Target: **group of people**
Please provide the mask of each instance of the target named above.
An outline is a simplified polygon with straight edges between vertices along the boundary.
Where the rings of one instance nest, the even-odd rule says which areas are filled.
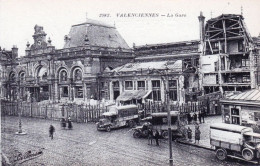
[[[205,123],[205,118],[204,120],[205,116],[205,110],[203,109],[202,111],[196,112],[192,112],[187,114],[187,118],[188,124],[191,124],[193,120],[194,123],[197,123],[198,119],[200,124],[203,123]]]
[[[149,128],[148,131],[148,145],[152,145],[153,143],[153,139],[157,140],[156,141],[156,146],[159,146],[159,139],[160,135],[158,131],[159,130],[154,130],[153,132],[153,130]]]
[[[198,143],[199,145],[201,130],[200,132],[199,125],[195,125],[195,143],[199,142]],[[192,131],[189,126],[187,130],[187,135],[190,142],[192,139]]]
[[[66,125],[68,122],[68,129],[72,129],[72,123],[70,115],[67,120],[66,122],[65,118],[62,118],[61,121],[61,126],[64,130],[65,129],[67,125]],[[55,131],[55,127],[51,124],[49,128],[49,138],[50,136],[52,140],[53,138],[53,136]]]
[[[68,122],[68,129],[72,129],[72,123],[70,115],[67,120],[66,122],[65,118],[62,118],[61,121],[61,126],[64,130],[66,127]]]

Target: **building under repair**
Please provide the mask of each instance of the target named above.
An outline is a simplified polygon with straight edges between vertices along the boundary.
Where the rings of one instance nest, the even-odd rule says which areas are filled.
[[[242,15],[226,14],[221,15],[221,16],[208,20],[204,28],[204,17],[202,16],[199,17],[201,28],[201,46],[200,67],[201,87],[205,94],[220,91],[222,94],[228,91],[240,91],[257,88],[260,83],[259,70],[259,41],[255,42],[259,38],[252,38],[245,24],[244,19]]]

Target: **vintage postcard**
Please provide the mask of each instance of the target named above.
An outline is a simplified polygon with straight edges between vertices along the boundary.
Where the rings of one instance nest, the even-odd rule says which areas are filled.
[[[1,123],[1,163],[5,166],[13,165],[36,166],[151,166],[159,165],[182,166],[211,166],[220,165],[225,166],[260,165],[260,20],[260,2],[256,0],[218,0],[95,0],[0,0],[0,101]]]

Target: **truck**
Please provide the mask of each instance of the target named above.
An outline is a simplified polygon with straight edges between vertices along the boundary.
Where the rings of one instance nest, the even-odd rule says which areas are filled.
[[[254,133],[252,128],[244,126],[241,126],[233,124],[219,123],[214,123],[216,124],[211,124],[210,129],[210,143],[213,147],[215,150],[216,157],[220,160],[226,160],[228,156],[229,157],[238,159],[242,160],[256,164],[260,164],[260,134],[258,133]]]
[[[136,105],[127,105],[123,106],[111,106],[109,109],[109,111],[102,114],[102,117],[97,124],[97,130],[104,130],[108,132],[110,132],[112,128],[113,129],[125,126],[132,127],[134,127],[138,122],[139,124],[139,118],[138,109]]]
[[[161,137],[167,139],[168,137],[168,113],[166,112],[159,112],[155,113],[151,113],[151,115],[150,116],[143,119],[141,120],[147,122],[142,125],[144,126],[138,126],[133,129],[134,130],[133,137],[135,138],[146,137],[148,136],[147,131],[149,127],[153,130],[158,130],[159,133]],[[172,111],[170,112],[171,118],[171,129],[173,137],[180,136],[178,121],[179,112],[177,111]]]

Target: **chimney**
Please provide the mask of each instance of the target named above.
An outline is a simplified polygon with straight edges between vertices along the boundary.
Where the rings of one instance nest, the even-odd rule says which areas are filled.
[[[18,49],[16,45],[13,45],[12,52],[12,59],[16,59],[18,56]]]
[[[203,42],[204,41],[205,29],[204,25],[205,17],[204,17],[202,12],[200,12],[200,16],[198,17],[199,21],[200,31],[200,41]]]

